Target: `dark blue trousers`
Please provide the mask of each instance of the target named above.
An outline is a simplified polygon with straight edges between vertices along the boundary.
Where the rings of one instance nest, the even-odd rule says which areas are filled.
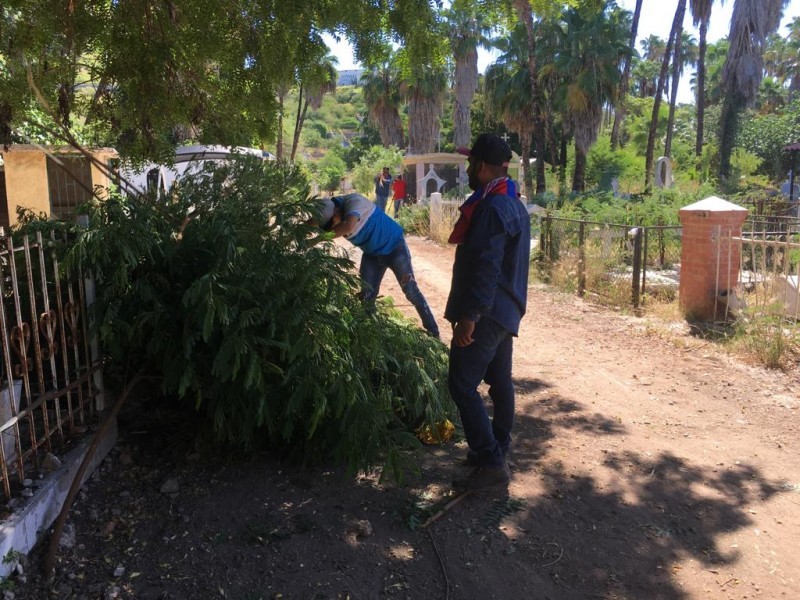
[[[374,303],[379,291],[381,283],[387,269],[391,269],[408,301],[415,307],[421,319],[423,326],[428,332],[437,337],[439,336],[439,329],[428,303],[419,289],[413,273],[410,251],[404,239],[387,255],[379,256],[363,253],[360,266],[360,274],[366,285],[362,293],[363,300],[369,304]]]
[[[500,465],[509,449],[514,418],[515,398],[512,376],[513,337],[511,333],[489,318],[482,318],[477,323],[473,336],[474,342],[465,348],[451,345],[448,382],[451,395],[459,411],[464,431],[470,450],[476,453],[479,465]],[[482,398],[477,389],[482,380],[489,384],[489,395],[493,404],[493,418],[490,419]]]

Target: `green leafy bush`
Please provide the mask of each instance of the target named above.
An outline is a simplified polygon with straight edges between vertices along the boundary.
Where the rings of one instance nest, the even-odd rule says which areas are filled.
[[[335,459],[355,470],[386,462],[394,474],[400,474],[403,451],[419,443],[408,425],[443,420],[452,410],[446,387],[446,347],[408,322],[384,310],[369,316],[355,296],[360,285],[350,260],[343,256],[334,243],[304,222],[313,207],[305,177],[294,167],[243,160],[180,182],[168,202],[158,203],[118,196],[87,207],[90,222],[67,257],[71,263],[93,273],[99,283],[95,315],[104,348],[114,363],[161,377],[164,396],[191,403],[208,417],[218,440],[248,449],[266,444],[300,461]]]
[[[398,214],[398,221],[407,234],[423,236],[428,236],[430,232],[430,209],[428,205],[416,204],[412,204],[407,206],[403,206]]]

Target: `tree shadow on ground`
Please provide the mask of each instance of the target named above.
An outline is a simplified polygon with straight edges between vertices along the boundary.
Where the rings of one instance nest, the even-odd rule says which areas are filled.
[[[738,464],[728,468],[707,465],[666,452],[655,455],[627,450],[604,450],[565,459],[564,449],[577,447],[587,436],[602,448],[602,438],[616,439],[627,434],[627,428],[614,419],[595,412],[587,404],[553,395],[543,386],[516,381],[519,390],[528,389],[537,396],[517,418],[513,462],[516,471],[510,495],[477,494],[457,514],[434,526],[439,547],[445,548],[443,563],[450,577],[455,598],[482,598],[501,597],[571,599],[620,598],[678,600],[688,598],[680,583],[681,561],[696,561],[698,570],[714,572],[721,567],[735,565],[740,556],[737,550],[723,547],[721,537],[744,529],[753,522],[748,512],[755,503],[763,503],[787,488],[784,482],[770,480],[752,465]],[[485,517],[500,510],[506,517],[495,523]],[[477,563],[481,569],[468,568]]]

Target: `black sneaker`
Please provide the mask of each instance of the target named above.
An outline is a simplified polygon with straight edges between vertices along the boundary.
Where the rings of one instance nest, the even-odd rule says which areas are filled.
[[[488,465],[475,467],[467,478],[454,482],[454,487],[461,491],[473,491],[498,486],[508,486],[511,476],[507,466],[504,461],[502,465]]]

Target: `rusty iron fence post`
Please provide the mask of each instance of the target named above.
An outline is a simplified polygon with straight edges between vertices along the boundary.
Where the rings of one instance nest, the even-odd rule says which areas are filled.
[[[585,260],[585,221],[581,220],[579,223],[578,240],[578,295],[583,298],[585,294],[586,277]]]
[[[642,268],[641,279],[640,297],[643,304],[646,296],[646,284],[648,260],[648,238],[649,228],[644,226],[643,231]]]
[[[640,301],[640,292],[642,261],[642,240],[643,236],[641,227],[637,227],[630,230],[629,235],[631,235],[633,242],[633,263],[632,286],[632,302],[634,308],[638,308]]]

